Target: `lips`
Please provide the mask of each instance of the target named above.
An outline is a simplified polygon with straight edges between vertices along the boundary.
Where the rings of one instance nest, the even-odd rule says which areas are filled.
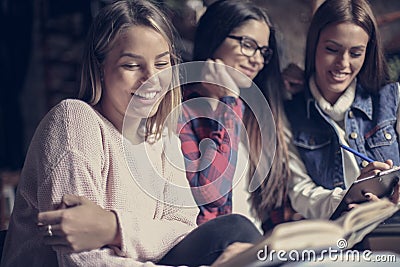
[[[143,91],[142,89],[142,91],[134,93],[135,94],[131,94],[133,95],[140,98],[147,100],[151,100],[155,98],[159,92],[160,91],[151,91],[153,92]]]
[[[243,67],[243,65],[241,68],[243,73],[247,76],[249,77],[253,77],[256,72],[256,70],[252,68]]]
[[[337,82],[342,82],[344,81],[349,77],[350,73],[337,71],[331,71],[329,72],[333,80]]]

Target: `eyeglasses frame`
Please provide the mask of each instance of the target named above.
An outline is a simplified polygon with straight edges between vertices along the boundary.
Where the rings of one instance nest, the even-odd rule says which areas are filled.
[[[268,64],[273,54],[273,50],[268,46],[259,46],[257,42],[253,39],[250,37],[246,36],[242,36],[228,35],[227,38],[230,38],[236,40],[240,42],[241,52],[244,56],[248,57],[252,57],[253,56],[256,54],[257,50],[259,50],[264,59],[264,64]],[[243,43],[246,39],[252,41],[256,46],[252,55],[247,55],[244,53],[243,52]],[[261,50],[266,49],[266,54],[263,54]]]

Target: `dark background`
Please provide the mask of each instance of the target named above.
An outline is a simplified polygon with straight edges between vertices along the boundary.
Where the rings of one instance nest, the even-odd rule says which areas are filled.
[[[2,172],[17,171],[21,169],[29,142],[39,122],[50,108],[64,98],[76,96],[79,86],[80,64],[83,42],[92,18],[108,0],[0,0],[0,27],[1,31],[0,46],[0,179]],[[291,61],[303,67],[303,60],[306,30],[310,21],[313,3],[319,0],[254,0],[254,3],[266,7],[278,30],[278,40],[280,44],[282,69]],[[374,11],[377,16],[383,36],[386,52],[395,79],[399,80],[400,66],[400,0],[371,0]],[[197,19],[210,1],[194,0],[164,0],[157,2],[163,7],[169,9],[175,25],[182,36],[181,45],[183,59],[190,59],[191,44]]]

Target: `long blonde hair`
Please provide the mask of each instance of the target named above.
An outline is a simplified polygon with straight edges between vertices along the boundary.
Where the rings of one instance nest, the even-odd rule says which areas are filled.
[[[154,4],[150,1],[140,0],[121,0],[108,5],[101,10],[94,20],[90,29],[84,51],[79,98],[93,106],[99,102],[102,96],[102,64],[107,54],[122,31],[127,28],[136,25],[140,25],[152,28],[161,34],[169,44],[172,66],[177,65],[179,62],[174,44],[175,38],[175,30],[166,15]],[[176,129],[177,115],[169,116],[172,110],[181,104],[181,89],[177,86],[167,92],[160,104],[155,115],[147,119],[146,123],[147,133],[154,134],[159,138],[165,126],[169,129]],[[173,86],[178,84],[178,73],[174,70],[171,84]]]

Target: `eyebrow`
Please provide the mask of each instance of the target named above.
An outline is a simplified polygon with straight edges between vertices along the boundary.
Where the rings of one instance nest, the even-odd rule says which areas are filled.
[[[269,44],[265,45],[261,45],[261,47],[258,42],[254,38],[247,35],[243,35],[243,37],[247,37],[246,38],[251,40],[251,41],[255,42],[256,45],[262,48],[263,47],[269,47]]]
[[[344,46],[332,40],[327,40],[324,42],[328,43],[332,43],[338,46],[342,47]],[[364,45],[361,45],[357,46],[351,47],[351,49],[364,49],[367,47]]]
[[[125,56],[133,58],[144,58],[140,55],[138,55],[133,53],[125,52],[127,53],[122,53],[120,57],[124,57]],[[158,59],[163,57],[171,53],[168,51],[166,51],[162,53],[158,55],[157,54],[155,58]]]

